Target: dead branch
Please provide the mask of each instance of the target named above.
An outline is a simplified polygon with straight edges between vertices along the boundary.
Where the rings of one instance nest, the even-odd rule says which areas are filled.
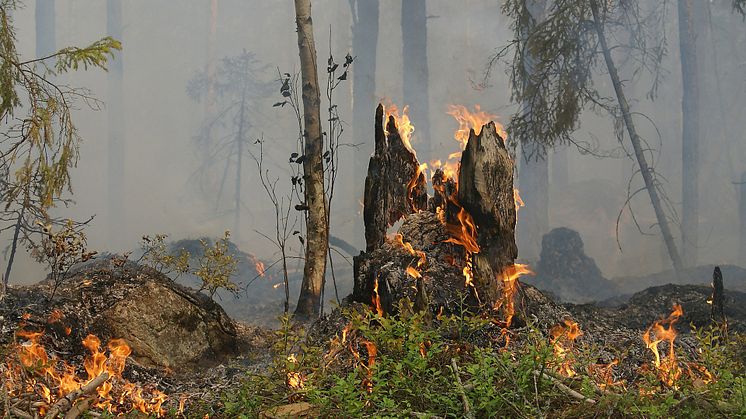
[[[591,399],[572,389],[564,384],[559,380],[555,378],[550,375],[534,370],[534,375],[541,378],[545,379],[549,381],[559,390],[569,396],[577,400],[585,402],[590,404],[594,404],[597,402],[593,399]]]
[[[464,388],[459,372],[457,364],[455,358],[451,358],[451,364],[452,370],[455,376],[457,384],[457,389],[461,397],[464,407],[464,417],[468,419],[473,419],[475,418],[474,414],[471,410],[469,401]]]
[[[57,401],[52,407],[45,417],[45,419],[54,419],[61,413],[66,411],[72,407],[74,402],[79,398],[84,395],[92,393],[94,391],[109,378],[108,372],[104,371],[99,375],[87,384],[69,393]]]

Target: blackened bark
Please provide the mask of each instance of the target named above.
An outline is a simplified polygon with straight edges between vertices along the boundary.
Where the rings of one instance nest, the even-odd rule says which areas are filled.
[[[475,285],[480,297],[484,301],[495,301],[502,295],[502,285],[498,277],[508,266],[512,265],[518,253],[515,238],[516,215],[513,186],[513,172],[514,164],[505,146],[504,140],[497,134],[495,124],[491,122],[482,128],[481,134],[476,135],[472,129],[467,145],[462,154],[458,182],[458,202],[472,217],[477,228],[477,241],[481,250],[474,254],[474,273]]]
[[[711,300],[711,319],[716,323],[721,324],[725,324],[726,320],[724,312],[724,289],[722,272],[719,267],[714,267],[712,286],[713,290]]]
[[[380,104],[376,110],[375,123],[375,151],[369,162],[368,173],[365,183],[364,202],[364,214],[366,245],[366,250],[371,251],[381,246],[385,242],[387,228],[407,214],[426,209],[427,199],[424,174],[418,172],[419,164],[416,157],[404,144],[399,134],[393,118],[390,117],[384,130],[384,108]]]

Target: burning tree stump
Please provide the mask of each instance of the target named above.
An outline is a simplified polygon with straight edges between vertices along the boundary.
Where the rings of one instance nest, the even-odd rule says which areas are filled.
[[[505,304],[504,295],[516,293],[514,281],[520,272],[513,263],[518,254],[515,238],[516,211],[513,184],[513,162],[493,122],[478,128],[480,133],[471,130],[456,179],[438,169],[432,178],[434,196],[428,199],[423,168],[400,135],[395,118],[389,117],[384,131],[384,108],[378,105],[375,121],[375,154],[371,157],[365,184],[364,211],[366,250],[355,258],[353,300],[371,304],[381,313],[393,313],[399,300],[409,298],[419,308],[429,307],[433,312],[457,312],[467,307],[482,309],[502,306],[509,320],[513,310],[512,302]],[[402,223],[397,236],[386,238],[387,230],[401,219]]]

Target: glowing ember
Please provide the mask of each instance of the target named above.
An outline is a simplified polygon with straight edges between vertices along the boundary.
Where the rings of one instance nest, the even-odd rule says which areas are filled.
[[[533,275],[534,273],[526,264],[512,264],[498,275],[498,280],[503,281],[503,294],[502,299],[497,302],[495,306],[496,311],[502,308],[505,318],[503,322],[503,327],[508,328],[512,322],[512,319],[515,313],[515,305],[514,296],[518,289],[518,279],[524,275]]]
[[[559,373],[567,377],[572,377],[577,374],[572,367],[573,359],[571,352],[574,342],[582,333],[577,323],[567,318],[562,324],[555,325],[550,331],[551,341],[556,361],[559,363],[558,368]]]
[[[658,376],[662,382],[670,387],[676,388],[675,384],[682,372],[677,362],[674,347],[674,341],[677,335],[674,325],[683,314],[683,308],[678,304],[674,304],[672,313],[665,319],[657,321],[647,329],[642,338],[646,345],[654,353],[654,364],[658,372]],[[658,345],[665,340],[668,344],[669,355],[662,359],[659,352]],[[651,337],[651,332],[654,337]]]
[[[100,339],[93,335],[88,335],[81,343],[91,354],[84,359],[83,365],[87,378],[83,379],[79,377],[75,367],[48,355],[45,349],[39,342],[43,332],[28,331],[21,328],[16,333],[17,337],[24,340],[18,348],[18,358],[20,366],[12,364],[14,357],[8,357],[5,381],[5,387],[10,395],[18,395],[26,393],[34,393],[42,397],[43,402],[37,403],[38,413],[43,416],[60,398],[67,396],[105,373],[107,378],[96,389],[95,398],[90,401],[92,407],[117,415],[137,410],[143,413],[161,416],[165,413],[161,407],[166,399],[165,394],[155,389],[144,392],[142,388],[123,379],[122,375],[128,358],[132,351],[123,339],[113,339],[107,344],[106,351],[102,351]],[[63,318],[62,313],[53,312],[49,319],[56,322]]]
[[[411,244],[411,243],[403,241],[403,236],[400,234],[396,234],[394,237],[394,242],[396,243],[406,250],[412,255],[418,257],[417,266],[416,268],[409,266],[406,269],[406,273],[410,276],[414,278],[421,278],[422,276],[419,270],[426,264],[426,256],[424,252],[419,250],[415,250]]]

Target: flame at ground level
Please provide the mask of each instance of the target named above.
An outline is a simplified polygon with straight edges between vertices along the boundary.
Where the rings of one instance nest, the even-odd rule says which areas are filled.
[[[674,325],[683,314],[683,308],[678,304],[674,304],[672,313],[665,319],[657,321],[646,330],[642,337],[644,342],[654,355],[654,365],[658,371],[658,375],[662,382],[670,387],[675,387],[676,382],[682,373],[677,361],[674,348],[674,341],[677,335]],[[659,351],[658,346],[664,339],[668,344],[668,354],[665,358],[661,358]]]
[[[164,415],[162,405],[166,400],[165,394],[155,389],[146,390],[122,378],[127,359],[132,351],[123,339],[113,339],[107,344],[106,351],[102,353],[100,339],[92,334],[85,337],[82,343],[89,353],[82,363],[86,373],[86,379],[79,377],[76,367],[47,354],[46,350],[40,343],[43,332],[25,330],[23,323],[15,335],[24,341],[16,348],[20,365],[14,363],[15,357],[9,357],[4,366],[4,388],[12,398],[26,394],[38,394],[43,400],[38,406],[38,414],[43,415],[59,400],[106,373],[109,377],[95,389],[95,399],[90,402],[92,407],[114,414],[125,414],[136,410],[147,414]]]

